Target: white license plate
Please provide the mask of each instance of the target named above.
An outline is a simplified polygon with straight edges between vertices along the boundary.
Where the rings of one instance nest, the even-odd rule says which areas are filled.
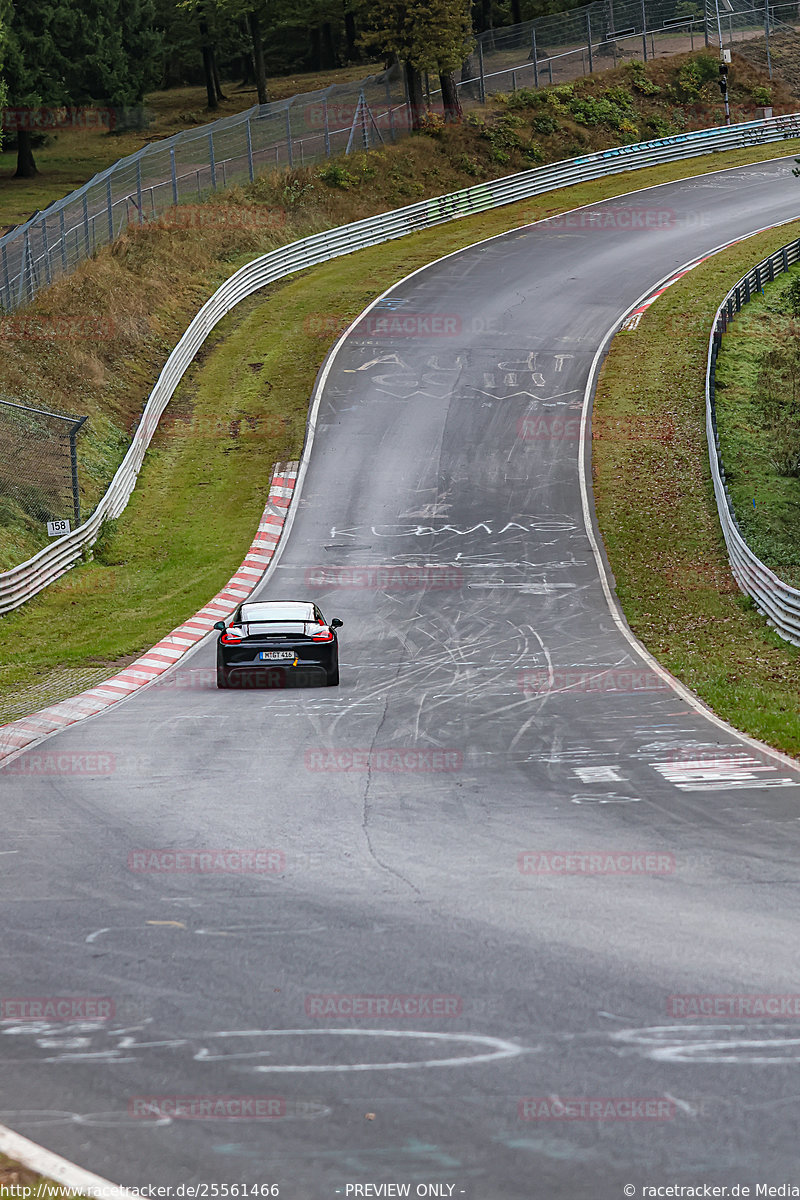
[[[274,652],[260,652],[259,655],[260,660],[265,661],[278,661],[295,660],[295,653],[291,651],[276,651]]]

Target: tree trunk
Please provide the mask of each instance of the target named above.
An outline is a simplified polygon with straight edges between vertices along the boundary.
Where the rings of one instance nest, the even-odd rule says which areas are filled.
[[[311,56],[310,61],[310,70],[317,72],[322,71],[321,36],[320,31],[318,27],[310,27],[309,32],[310,52]]]
[[[32,140],[30,130],[20,128],[17,132],[17,166],[14,178],[31,178],[38,174],[32,150]]]
[[[450,123],[460,122],[463,118],[463,114],[458,89],[455,78],[455,73],[451,71],[439,75],[443,105],[444,121]]]
[[[521,24],[523,20],[521,9],[521,0],[511,0],[511,6],[512,24]]]
[[[349,10],[344,13],[345,37],[345,52],[346,60],[350,63],[360,61],[360,55],[356,46],[356,26],[354,14]]]
[[[247,13],[248,26],[253,46],[253,56],[256,79],[256,87],[259,105],[269,103],[265,64],[259,14],[252,10]]]
[[[207,107],[215,111],[218,107],[218,102],[214,74],[213,52],[211,47],[208,26],[205,15],[201,12],[199,23],[204,76],[207,93]]]
[[[324,22],[321,29],[322,41],[323,70],[335,68],[339,66],[333,34],[332,26],[330,22]]]
[[[409,106],[410,124],[412,132],[419,129],[426,114],[426,108],[423,91],[421,72],[410,63],[406,61],[403,65]]]
[[[211,49],[211,61],[214,86],[216,97],[218,101],[227,99],[222,91],[221,82],[219,76],[215,49],[212,45]]]

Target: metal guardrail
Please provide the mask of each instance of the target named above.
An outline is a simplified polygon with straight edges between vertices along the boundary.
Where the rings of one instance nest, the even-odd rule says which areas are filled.
[[[800,238],[761,261],[730,290],[717,311],[710,338],[706,379],[706,422],[711,470],[718,512],[734,577],[742,591],[752,599],[761,613],[780,636],[795,645],[800,645],[800,591],[784,582],[753,553],[742,535],[727,487],[716,418],[715,393],[715,369],[722,338],[733,316],[768,282],[800,260]]]
[[[154,220],[177,206],[199,203],[219,189],[251,181],[266,170],[306,166],[354,149],[367,150],[407,136],[412,126],[402,70],[396,65],[378,74],[252,108],[148,144],[99,173],[75,191],[0,237],[0,311],[13,312],[127,229]],[[765,38],[770,75],[769,29],[787,28],[777,15],[798,22],[797,0],[752,7],[753,0],[726,0],[725,21],[718,23],[707,0],[705,14],[676,19],[671,0],[592,0],[584,6],[481,33],[456,85],[463,105],[482,104],[489,94],[567,81],[639,56],[644,60],[675,51],[676,33],[709,45],[725,39],[743,50],[748,38]],[[442,97],[425,74],[427,102],[437,109]]]
[[[85,524],[42,549],[28,561],[0,575],[0,613],[8,612],[27,601],[77,563],[95,540],[104,521],[118,517],[126,507],[147,449],[160,417],[196,353],[216,324],[238,303],[265,286],[292,273],[325,261],[458,218],[608,175],[728,149],[748,147],[800,136],[800,113],[732,126],[696,131],[642,143],[618,147],[534,169],[421,202],[304,238],[252,260],[224,283],[195,316],[170,355],[145,406],[130,447],[103,498]]]

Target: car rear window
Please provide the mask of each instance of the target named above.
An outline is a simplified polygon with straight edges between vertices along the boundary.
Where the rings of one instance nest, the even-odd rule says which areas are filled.
[[[293,603],[282,604],[278,603],[259,603],[255,602],[242,605],[241,610],[241,623],[294,622],[305,622],[314,620],[313,604]]]

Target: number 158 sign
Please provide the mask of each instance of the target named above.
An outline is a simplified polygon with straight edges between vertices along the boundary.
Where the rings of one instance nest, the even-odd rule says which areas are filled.
[[[47,522],[47,532],[50,537],[57,537],[69,533],[71,530],[70,520],[56,520]]]

